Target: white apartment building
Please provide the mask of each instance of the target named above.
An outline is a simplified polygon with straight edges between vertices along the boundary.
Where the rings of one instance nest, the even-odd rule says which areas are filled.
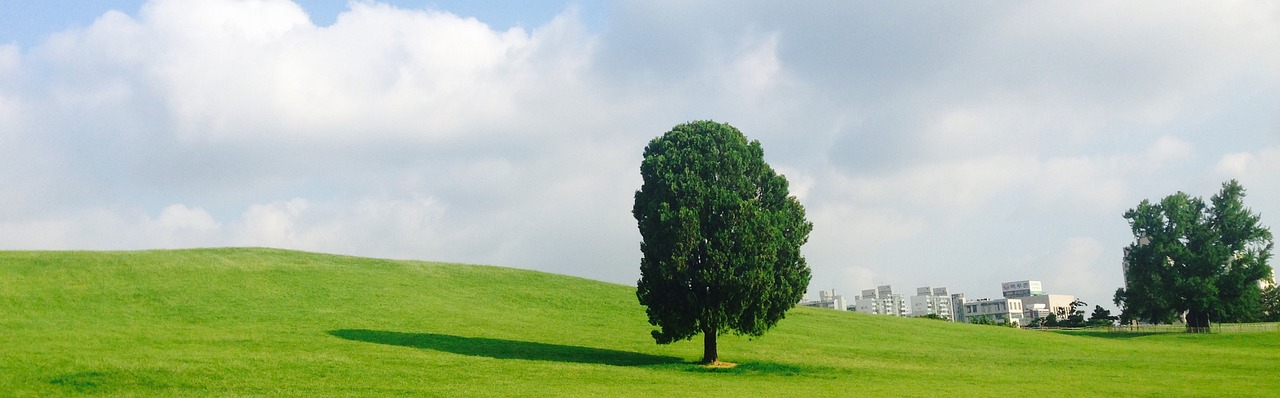
[[[1070,304],[1075,301],[1074,295],[1046,294],[1043,289],[1041,281],[1033,280],[1025,280],[1002,283],[1003,297],[1020,299],[1023,310],[1022,318],[1029,321],[1039,318],[1046,318],[1049,314],[1068,314],[1070,310]]]
[[[904,317],[909,315],[907,304],[901,294],[893,294],[890,285],[884,285],[874,289],[867,289],[862,291],[862,295],[857,299],[855,308],[857,312],[883,315],[900,316]]]
[[[848,303],[843,295],[837,295],[834,289],[829,291],[825,290],[819,292],[819,299],[815,301],[805,301],[800,303],[800,305],[805,306],[838,310],[840,311],[844,311],[848,310]]]
[[[1048,314],[1068,314],[1070,310],[1070,304],[1075,301],[1074,295],[1047,294],[1038,295],[1020,298],[1023,304],[1024,310],[1024,318],[1030,320],[1041,318],[1047,318]],[[1059,315],[1060,320],[1066,317]]]
[[[934,314],[948,320],[953,321],[952,303],[945,287],[934,288],[926,287],[921,287],[917,289],[917,295],[910,297],[911,309],[911,316],[922,316],[930,314]]]
[[[1023,317],[1023,311],[1022,300],[1015,298],[1002,298],[998,299],[981,299],[974,301],[966,302],[963,307],[965,319],[971,322],[974,318],[985,317],[1001,324],[1008,322],[1014,322],[1020,325],[1027,324]]]
[[[1026,297],[1044,294],[1041,281],[1031,280],[1025,280],[1021,281],[1007,282],[1002,283],[1002,295],[1006,298],[1013,298]]]

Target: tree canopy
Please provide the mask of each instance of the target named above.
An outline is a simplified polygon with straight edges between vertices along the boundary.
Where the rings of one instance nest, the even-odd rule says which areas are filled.
[[[633,212],[641,234],[641,274],[636,295],[645,307],[650,324],[660,328],[651,333],[658,344],[665,344],[703,334],[705,341],[703,363],[717,362],[716,336],[729,332],[757,337],[773,326],[804,296],[811,274],[800,251],[812,228],[799,201],[789,193],[787,180],[765,162],[759,141],[749,141],[736,127],[710,121],[696,121],[676,126],[647,145],[640,169],[644,185],[636,192]]]
[[[1125,271],[1126,286],[1117,291],[1115,301],[1123,309],[1122,318],[1157,323],[1171,323],[1183,315],[1189,332],[1208,332],[1211,321],[1248,321],[1257,316],[1261,299],[1258,281],[1271,275],[1272,269],[1268,264],[1273,246],[1272,236],[1268,228],[1260,224],[1260,216],[1244,206],[1245,189],[1234,179],[1223,184],[1220,192],[1212,197],[1209,203],[1180,191],[1156,203],[1145,200],[1124,214],[1130,225],[1135,241],[1126,248]]]
[[[1263,321],[1272,322],[1280,321],[1280,288],[1273,283],[1262,290],[1261,295],[1262,302],[1261,317]]]
[[[1091,314],[1087,322],[1087,325],[1092,326],[1107,326],[1112,325],[1116,318],[1117,317],[1112,316],[1110,311],[1105,309],[1099,305],[1095,305],[1095,308]]]

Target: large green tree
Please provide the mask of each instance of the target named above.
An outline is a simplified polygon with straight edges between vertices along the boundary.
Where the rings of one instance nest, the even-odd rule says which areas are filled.
[[[740,131],[730,125],[708,121],[696,121],[676,126],[647,145],[640,169],[644,185],[636,192],[633,211],[642,237],[641,277],[636,290],[640,303],[646,306],[649,323],[660,328],[651,334],[659,345],[689,339],[700,333],[704,335],[704,363],[718,362],[716,336],[729,332],[757,337],[776,324],[804,296],[811,274],[800,251],[812,228],[799,201],[789,193],[787,180],[765,162],[759,141],[749,141]]]
[[[1220,192],[1211,198],[1209,203],[1180,191],[1156,203],[1145,200],[1124,214],[1130,225],[1135,241],[1126,249],[1125,264],[1126,286],[1116,292],[1116,301],[1123,309],[1123,318],[1156,323],[1170,323],[1183,315],[1189,332],[1208,332],[1212,321],[1247,321],[1256,316],[1261,299],[1258,281],[1272,274],[1268,263],[1273,245],[1271,232],[1260,223],[1260,217],[1244,206],[1245,189],[1234,179],[1223,184]]]

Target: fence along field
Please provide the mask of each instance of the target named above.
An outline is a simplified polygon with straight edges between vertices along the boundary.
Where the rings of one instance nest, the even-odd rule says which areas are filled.
[[[1096,327],[1028,327],[1024,329],[1042,331],[1077,331],[1123,333],[1184,333],[1188,331],[1184,324],[1140,324],[1138,325],[1120,325]],[[1266,323],[1235,323],[1213,324],[1208,333],[1253,333],[1280,332],[1280,322],[1270,322]]]
[[[1280,323],[1272,322],[1270,323],[1237,323],[1213,324],[1208,332],[1212,333],[1246,333],[1269,332],[1280,332]],[[1181,333],[1187,331],[1186,326],[1177,324],[1164,324],[1160,325],[1124,325],[1112,326],[1108,330],[1112,332],[1123,333]]]

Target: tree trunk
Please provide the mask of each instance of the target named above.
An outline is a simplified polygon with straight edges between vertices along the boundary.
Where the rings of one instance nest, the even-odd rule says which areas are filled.
[[[704,330],[704,355],[702,361],[703,364],[713,364],[718,361],[717,346],[717,338],[716,331],[712,330],[708,331]]]
[[[1186,319],[1187,333],[1209,333],[1210,331],[1209,315],[1207,311],[1199,310],[1192,310],[1187,313]]]

